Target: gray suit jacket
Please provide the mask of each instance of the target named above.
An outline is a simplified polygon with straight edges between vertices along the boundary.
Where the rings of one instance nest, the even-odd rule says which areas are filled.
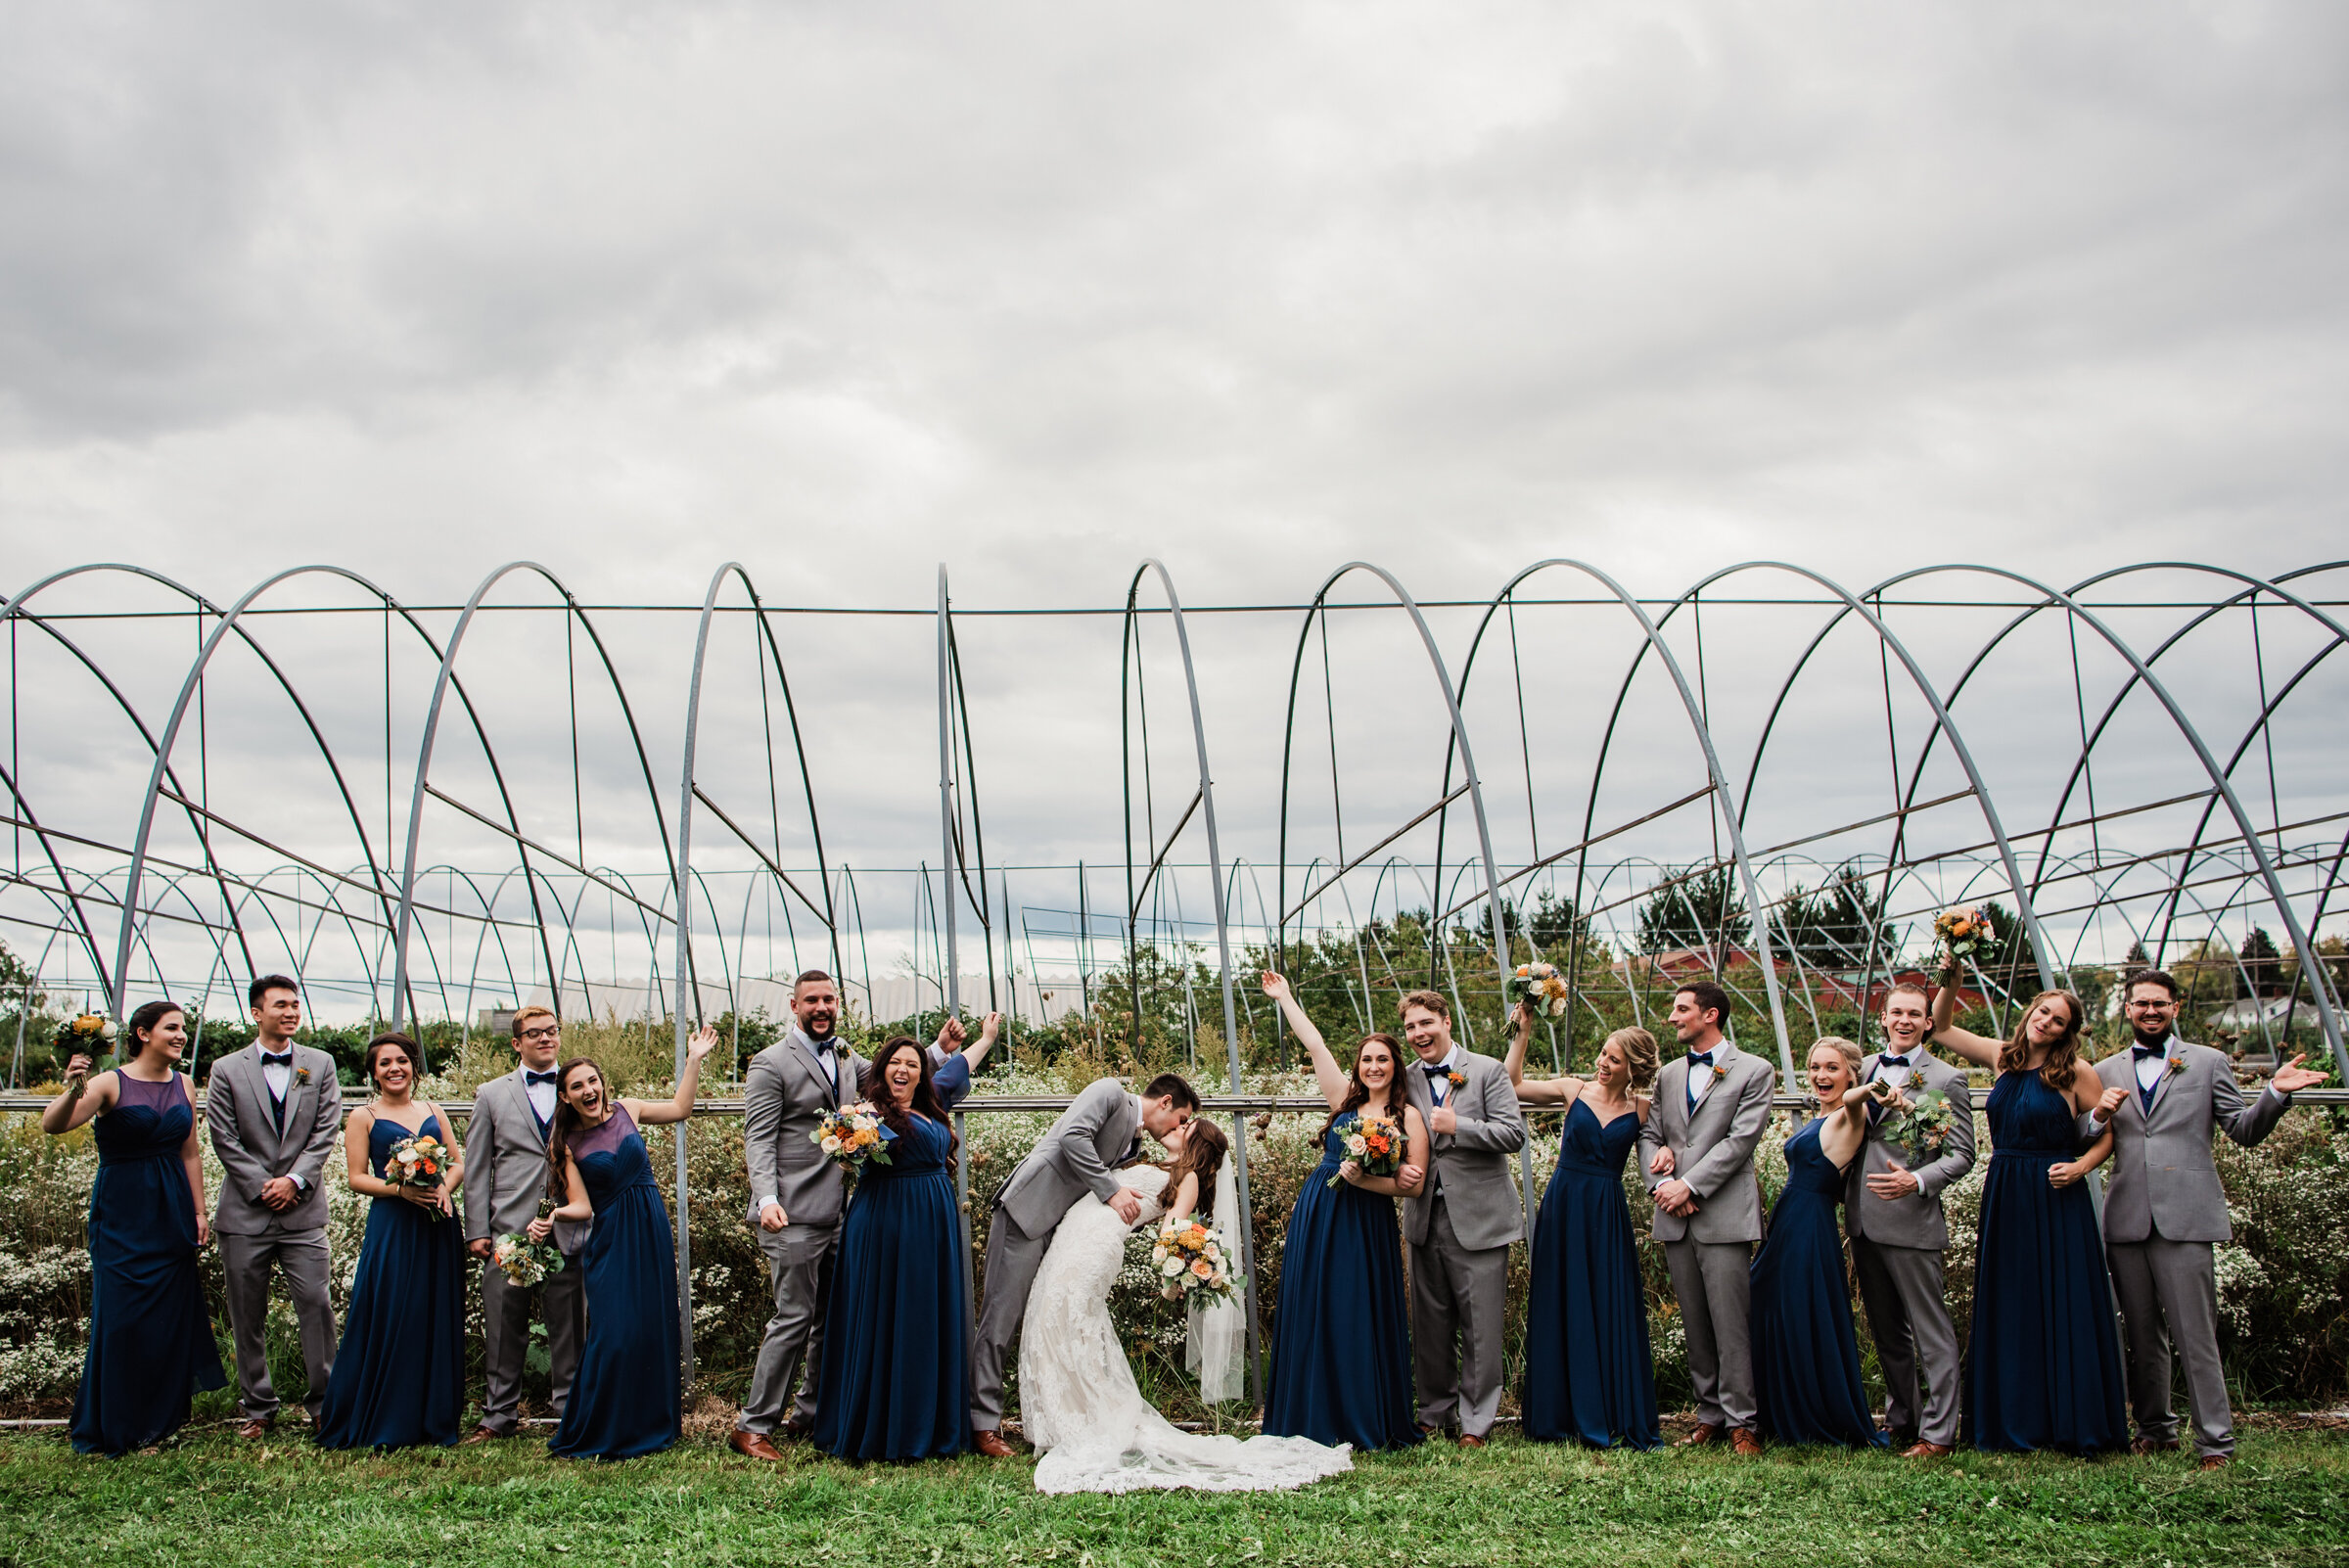
[[[796,1027],[780,1041],[753,1057],[745,1079],[746,1150],[750,1187],[749,1221],[757,1223],[761,1197],[770,1195],[780,1202],[792,1226],[838,1223],[845,1205],[847,1174],[823,1156],[812,1137],[822,1113],[854,1101],[865,1064],[844,1041],[836,1043],[839,1087],[837,1093],[810,1040]]]
[[[1430,1135],[1430,1172],[1418,1194],[1404,1197],[1405,1235],[1413,1246],[1426,1243],[1433,1212],[1432,1199],[1439,1184],[1454,1235],[1463,1248],[1478,1250],[1506,1246],[1524,1236],[1524,1216],[1508,1158],[1526,1143],[1527,1130],[1517,1094],[1502,1062],[1461,1048],[1455,1069],[1465,1081],[1451,1089],[1449,1102],[1458,1120],[1455,1132]],[[1421,1062],[1411,1056],[1402,1066],[1409,1100],[1427,1120],[1435,1104]]]
[[[1658,1075],[1650,1113],[1639,1134],[1640,1176],[1651,1195],[1664,1179],[1678,1178],[1689,1184],[1699,1203],[1694,1218],[1685,1219],[1656,1208],[1651,1232],[1658,1241],[1690,1240],[1707,1243],[1754,1242],[1762,1239],[1764,1211],[1752,1157],[1768,1127],[1776,1074],[1765,1058],[1744,1053],[1726,1039],[1715,1052],[1716,1079],[1691,1118],[1686,1106],[1688,1065],[1684,1054],[1671,1059]],[[1654,1148],[1670,1148],[1676,1161],[1672,1177],[1657,1176],[1647,1170]]]
[[[2171,1038],[2169,1054],[2185,1059],[2182,1072],[2163,1071],[2148,1113],[2140,1099],[2132,1050],[2125,1048],[2096,1065],[2104,1085],[2125,1088],[2128,1096],[2113,1115],[2114,1151],[2109,1162],[2103,1221],[2107,1242],[2142,1242],[2154,1235],[2177,1242],[2223,1242],[2233,1239],[2225,1193],[2211,1152],[2215,1130],[2222,1129],[2239,1145],[2254,1146],[2274,1129],[2289,1102],[2269,1086],[2247,1105],[2227,1057],[2215,1049]]]
[[[223,1172],[211,1224],[218,1233],[240,1235],[279,1234],[323,1229],[329,1217],[322,1173],[335,1144],[342,1121],[342,1098],[333,1059],[323,1051],[295,1043],[282,1130],[273,1125],[270,1097],[256,1045],[215,1061],[207,1080],[205,1111],[210,1140]],[[259,1200],[263,1185],[278,1176],[299,1177],[299,1200],[284,1211],[272,1211]]]
[[[1139,1099],[1115,1079],[1101,1079],[1088,1085],[1060,1116],[1006,1181],[995,1202],[1026,1235],[1036,1239],[1051,1233],[1072,1205],[1088,1192],[1105,1201],[1124,1185],[1116,1170],[1127,1162],[1142,1130]]]
[[[465,1181],[462,1189],[464,1233],[468,1242],[522,1232],[538,1214],[540,1203],[549,1193],[547,1147],[530,1101],[522,1068],[480,1085],[464,1140]],[[553,1238],[561,1252],[575,1254],[583,1246],[593,1220],[581,1222],[556,1222]]]
[[[1938,1089],[1946,1096],[1952,1112],[1950,1130],[1938,1154],[1888,1144],[1871,1119],[1860,1158],[1853,1162],[1846,1191],[1846,1227],[1849,1234],[1881,1245],[1940,1251],[1948,1248],[1948,1231],[1941,1194],[1975,1166],[1977,1149],[1968,1080],[1963,1073],[1921,1052],[1910,1074],[1906,1090],[1912,1100],[1926,1090]],[[1896,1161],[1912,1174],[1919,1183],[1917,1192],[1899,1199],[1878,1198],[1866,1187],[1866,1176],[1885,1174]],[[1881,1053],[1869,1056],[1862,1067],[1862,1083],[1880,1077]]]

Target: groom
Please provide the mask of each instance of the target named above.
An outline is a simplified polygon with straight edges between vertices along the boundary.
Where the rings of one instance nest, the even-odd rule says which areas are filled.
[[[1180,1076],[1163,1073],[1136,1097],[1114,1079],[1097,1080],[1081,1092],[1004,1184],[995,1201],[986,1258],[985,1289],[972,1360],[973,1447],[984,1455],[1005,1458],[1015,1452],[1001,1435],[1003,1363],[1021,1324],[1033,1280],[1056,1228],[1071,1206],[1089,1191],[1130,1226],[1141,1214],[1141,1198],[1120,1181],[1117,1171],[1139,1156],[1142,1131],[1161,1141],[1199,1110],[1198,1095]]]

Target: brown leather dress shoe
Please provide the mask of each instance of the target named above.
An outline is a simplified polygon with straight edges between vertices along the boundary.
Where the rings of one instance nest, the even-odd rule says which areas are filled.
[[[1003,1458],[1016,1456],[1017,1452],[996,1430],[983,1430],[974,1433],[972,1447],[982,1455],[992,1458]]]
[[[2230,1465],[2232,1461],[2232,1456],[2223,1454],[2207,1454],[2199,1457],[2196,1468],[2204,1472],[2220,1470]]]
[[[781,1462],[783,1456],[765,1434],[738,1429],[730,1435],[729,1446],[735,1452],[753,1459],[770,1462]]]
[[[1923,1441],[1919,1441],[1902,1452],[1901,1456],[1907,1458],[1937,1458],[1950,1456],[1955,1450],[1950,1446]]]
[[[1481,1450],[1487,1446],[1487,1441],[1484,1437],[1463,1433],[1458,1440],[1458,1447],[1463,1450]]]
[[[1735,1428],[1730,1433],[1730,1442],[1733,1452],[1740,1456],[1760,1456],[1763,1453],[1763,1446],[1756,1432],[1746,1428]]]
[[[1708,1446],[1720,1440],[1724,1430],[1719,1424],[1701,1423],[1687,1435],[1677,1442],[1675,1447],[1689,1448]]]
[[[273,1429],[274,1421],[269,1418],[248,1418],[235,1428],[237,1437],[250,1440],[258,1440],[267,1438]]]
[[[2132,1442],[2129,1453],[2136,1455],[2148,1455],[2157,1453],[2177,1452],[2180,1446],[2176,1440],[2159,1440],[2142,1436]]]
[[[473,1446],[501,1439],[505,1435],[485,1425],[478,1425],[461,1439],[458,1446]]]

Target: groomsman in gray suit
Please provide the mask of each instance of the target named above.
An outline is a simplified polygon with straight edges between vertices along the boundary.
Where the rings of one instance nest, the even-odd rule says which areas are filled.
[[[272,974],[253,981],[248,996],[258,1036],[253,1047],[215,1061],[207,1080],[205,1114],[213,1150],[223,1170],[211,1230],[220,1242],[243,1416],[238,1435],[260,1439],[272,1428],[280,1407],[264,1350],[270,1270],[281,1269],[298,1315],[308,1387],[304,1403],[314,1425],[331,1373],[338,1338],[328,1291],[332,1262],[325,1230],[329,1214],[321,1176],[340,1129],[342,1104],[335,1065],[328,1053],[293,1042],[302,1015],[299,992],[294,979]]]
[[[522,1232],[536,1218],[548,1193],[547,1150],[559,1090],[560,1023],[550,1008],[531,1006],[517,1010],[510,1023],[519,1060],[515,1072],[481,1084],[464,1139],[464,1223],[468,1250],[485,1264],[483,1274],[485,1386],[481,1422],[462,1442],[469,1445],[511,1436],[515,1430],[529,1344],[530,1291],[512,1283],[491,1259],[496,1237]],[[584,1333],[583,1246],[592,1222],[556,1222],[552,1237],[566,1264],[538,1287],[548,1335],[552,1411],[562,1416],[576,1372]]]
[[[756,1360],[750,1389],[730,1442],[735,1451],[760,1460],[780,1461],[772,1435],[803,1439],[814,1425],[822,1345],[822,1320],[845,1203],[847,1175],[824,1157],[810,1136],[823,1113],[856,1099],[864,1063],[836,1033],[842,1005],[834,979],[822,970],[810,970],[797,977],[792,1003],[795,1024],[783,1039],[754,1056],[745,1077],[746,1150],[751,1197],[749,1218],[770,1269],[774,1306]]]
[[[1405,1071],[1406,1092],[1430,1130],[1430,1166],[1418,1191],[1405,1197],[1405,1229],[1410,1252],[1410,1310],[1418,1426],[1427,1435],[1456,1425],[1462,1449],[1482,1448],[1497,1417],[1504,1375],[1503,1340],[1509,1245],[1523,1237],[1524,1214],[1507,1158],[1524,1145],[1527,1131],[1516,1091],[1503,1063],[1466,1050],[1453,1041],[1450,1001],[1432,989],[1405,996],[1401,1022],[1418,1062]]]
[[[1949,1235],[1941,1195],[1974,1166],[1977,1146],[1966,1075],[1933,1057],[1923,1044],[1929,1026],[1929,998],[1922,987],[1902,983],[1885,993],[1883,1020],[1886,1047],[1863,1063],[1862,1082],[1887,1082],[1911,1105],[1937,1089],[1949,1104],[1949,1128],[1939,1147],[1892,1144],[1883,1134],[1893,1110],[1872,1104],[1861,1157],[1853,1162],[1846,1197],[1846,1223],[1861,1293],[1887,1388],[1885,1426],[1905,1457],[1946,1457],[1956,1447],[1959,1424],[1960,1352],[1945,1298],[1944,1260]]]
[[[2123,1317],[2139,1453],[2174,1451],[2180,1446],[2172,1398],[2173,1343],[2183,1359],[2199,1468],[2216,1470],[2231,1461],[2234,1447],[2231,1407],[2218,1349],[2213,1246],[2233,1238],[2226,1200],[2211,1152],[2216,1130],[2247,1148],[2266,1137],[2296,1092],[2330,1076],[2305,1069],[2299,1056],[2278,1070],[2257,1099],[2247,1105],[2225,1054],[2178,1038],[2179,987],[2168,973],[2148,968],[2129,977],[2125,1004],[2135,1043],[2096,1066],[2105,1087],[2096,1111],[2081,1120],[2087,1136],[2098,1135],[2108,1124],[2114,1136],[2103,1217],[2108,1265]]]
[[[990,1457],[1006,1457],[1015,1452],[1001,1434],[1003,1366],[1022,1322],[1034,1277],[1057,1227],[1072,1205],[1090,1192],[1130,1226],[1142,1212],[1141,1198],[1119,1178],[1119,1170],[1140,1158],[1143,1132],[1160,1141],[1199,1110],[1198,1095],[1180,1076],[1163,1073],[1137,1096],[1114,1079],[1097,1080],[1079,1094],[1007,1179],[996,1197],[986,1258],[984,1298],[977,1323],[972,1363],[972,1416],[975,1450]]]
[[[1749,1272],[1753,1246],[1763,1236],[1763,1204],[1752,1159],[1769,1122],[1775,1074],[1766,1059],[1740,1052],[1722,1031],[1730,1009],[1727,992],[1711,980],[1698,980],[1677,991],[1670,1019],[1685,1055],[1663,1066],[1638,1142],[1647,1155],[1645,1181],[1656,1205],[1652,1233],[1664,1248],[1682,1320],[1700,1425],[1680,1446],[1710,1445],[1727,1433],[1736,1453],[1750,1456],[1761,1453],[1749,1328]]]

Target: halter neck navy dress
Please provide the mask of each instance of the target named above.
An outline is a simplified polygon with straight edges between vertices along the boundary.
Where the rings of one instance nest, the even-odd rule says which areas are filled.
[[[1532,1245],[1527,1314],[1523,1430],[1533,1440],[1651,1449],[1660,1442],[1645,1303],[1622,1173],[1641,1127],[1635,1110],[1605,1123],[1580,1098],[1566,1110],[1557,1165],[1539,1208]]]
[[[1291,1214],[1283,1246],[1263,1433],[1306,1438],[1327,1446],[1350,1444],[1360,1452],[1419,1443],[1411,1402],[1411,1354],[1395,1198],[1343,1182],[1328,1185],[1346,1158],[1345,1137],[1360,1117],[1350,1111],[1336,1120],[1323,1139],[1323,1159],[1305,1181]]]
[[[890,1144],[891,1164],[863,1169],[846,1212],[824,1322],[825,1348],[818,1388],[814,1445],[845,1459],[902,1461],[963,1453],[969,1431],[967,1347],[969,1323],[963,1283],[959,1213],[947,1162],[951,1151],[950,1128],[913,1113],[907,1131]],[[957,1052],[936,1071],[933,1083],[948,1109],[969,1091],[968,1062]]]
[[[645,1145],[627,1109],[616,1104],[606,1122],[575,1138],[570,1145],[595,1215],[582,1258],[588,1325],[576,1377],[550,1451],[558,1455],[619,1459],[659,1452],[674,1444],[681,1434],[680,1362],[681,1347],[673,1238]]]
[[[1998,1451],[2054,1449],[2083,1454],[2118,1450],[2125,1442],[2124,1381],[2103,1247],[2088,1184],[2050,1187],[2048,1168],[2075,1157],[2081,1148],[2072,1103],[2032,1070],[2001,1073],[1985,1105],[1994,1146],[1983,1192],[1971,1331],[1968,1338],[1964,1425],[1974,1447]]]
[[[1846,1191],[1845,1170],[1832,1164],[1819,1145],[1825,1118],[1816,1116],[1784,1143],[1788,1179],[1771,1214],[1766,1242],[1751,1266],[1749,1321],[1760,1429],[1766,1440],[1790,1444],[1834,1444],[1858,1448],[1883,1445],[1863,1381],[1836,1210]]]
[[[92,1189],[86,1236],[93,1266],[89,1340],[69,1429],[75,1451],[120,1456],[157,1443],[187,1422],[194,1389],[219,1389],[225,1382],[199,1276],[196,1208],[180,1154],[194,1120],[185,1081],[176,1073],[157,1083],[116,1072],[117,1105],[92,1122],[100,1164]]]
[[[317,1445],[325,1449],[389,1448],[456,1444],[464,1403],[467,1259],[461,1243],[462,1222],[398,1198],[374,1198],[370,1207],[341,1343],[318,1417]],[[368,1132],[369,1167],[384,1177],[392,1147],[412,1132],[378,1111]],[[414,1132],[449,1141],[437,1117],[428,1116]]]

